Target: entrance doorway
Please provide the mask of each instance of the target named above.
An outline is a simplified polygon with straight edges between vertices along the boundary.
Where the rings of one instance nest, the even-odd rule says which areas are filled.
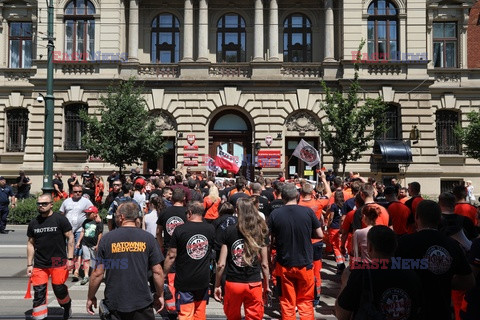
[[[144,163],[144,171],[148,173],[148,169],[152,169],[154,171],[158,169],[160,170],[160,172],[170,176],[175,169],[175,137],[165,137],[165,143],[166,149],[164,154],[156,161],[152,161]]]
[[[232,110],[227,110],[215,116],[211,121],[209,127],[209,153],[210,157],[215,158],[220,148],[232,155],[242,160],[242,166],[238,174],[246,177],[247,179],[252,180],[254,173],[253,161],[252,134],[252,127],[249,119],[240,112]],[[218,176],[226,176],[227,172],[225,170]]]

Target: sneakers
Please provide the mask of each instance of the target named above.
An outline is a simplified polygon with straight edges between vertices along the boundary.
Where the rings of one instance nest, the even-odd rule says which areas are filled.
[[[71,303],[71,299],[67,304],[63,305],[64,310],[63,319],[66,320],[70,318],[72,314]]]
[[[83,278],[80,284],[81,285],[85,285],[87,282],[88,284],[89,278],[88,276],[87,276]]]

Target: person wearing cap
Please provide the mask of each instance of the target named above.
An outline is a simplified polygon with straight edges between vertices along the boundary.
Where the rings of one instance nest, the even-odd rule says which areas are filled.
[[[82,230],[76,244],[76,248],[78,249],[82,248],[83,258],[83,266],[85,275],[80,284],[85,285],[89,280],[89,270],[91,265],[90,261],[92,261],[92,267],[94,267],[94,263],[96,259],[96,252],[103,233],[103,222],[98,222],[97,219],[98,214],[98,210],[95,206],[91,206],[84,210],[86,214],[86,219],[82,225]]]
[[[16,203],[16,198],[11,187],[7,185],[4,177],[0,175],[0,234],[7,234],[9,231],[5,230],[7,222],[7,217],[9,213],[9,205],[11,200],[11,208],[15,207]]]
[[[16,198],[19,199],[26,199],[30,197],[30,191],[32,182],[28,176],[26,176],[24,171],[20,169],[19,174],[20,175],[16,178],[16,182],[15,186],[17,187],[17,191]]]

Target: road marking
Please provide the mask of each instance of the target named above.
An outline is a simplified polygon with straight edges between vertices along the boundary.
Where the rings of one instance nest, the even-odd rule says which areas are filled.
[[[27,248],[27,245],[0,245],[0,249],[3,248]]]

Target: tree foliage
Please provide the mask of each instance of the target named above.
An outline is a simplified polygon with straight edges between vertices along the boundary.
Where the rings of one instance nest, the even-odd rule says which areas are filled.
[[[468,126],[464,128],[460,126],[457,127],[455,132],[461,143],[465,145],[464,150],[467,156],[471,157],[477,160],[480,160],[480,112],[471,111],[467,116],[467,118],[470,122]]]
[[[320,136],[325,145],[326,152],[330,152],[334,159],[334,167],[337,168],[338,164],[342,164],[342,174],[345,175],[345,168],[348,161],[355,161],[361,158],[361,154],[369,148],[369,142],[386,130],[385,126],[384,115],[386,108],[386,104],[382,101],[381,96],[375,99],[367,98],[361,105],[358,93],[361,89],[358,78],[359,64],[361,57],[361,51],[366,41],[362,40],[358,50],[357,60],[354,64],[355,73],[354,78],[349,87],[347,92],[339,91],[332,91],[323,80],[322,85],[325,92],[325,101],[321,106],[321,110],[325,112],[325,117],[319,125]],[[367,128],[375,124],[371,131],[367,131]]]
[[[133,78],[123,81],[117,85],[109,87],[107,95],[100,98],[103,107],[100,111],[100,120],[96,115],[90,116],[82,112],[81,117],[87,126],[86,133],[82,138],[82,142],[90,156],[100,157],[107,162],[118,167],[121,173],[123,167],[127,165],[138,164],[142,161],[155,161],[161,156],[165,149],[161,131],[156,128],[155,121],[148,113],[145,100],[141,96],[142,89],[135,86],[135,82]]]

